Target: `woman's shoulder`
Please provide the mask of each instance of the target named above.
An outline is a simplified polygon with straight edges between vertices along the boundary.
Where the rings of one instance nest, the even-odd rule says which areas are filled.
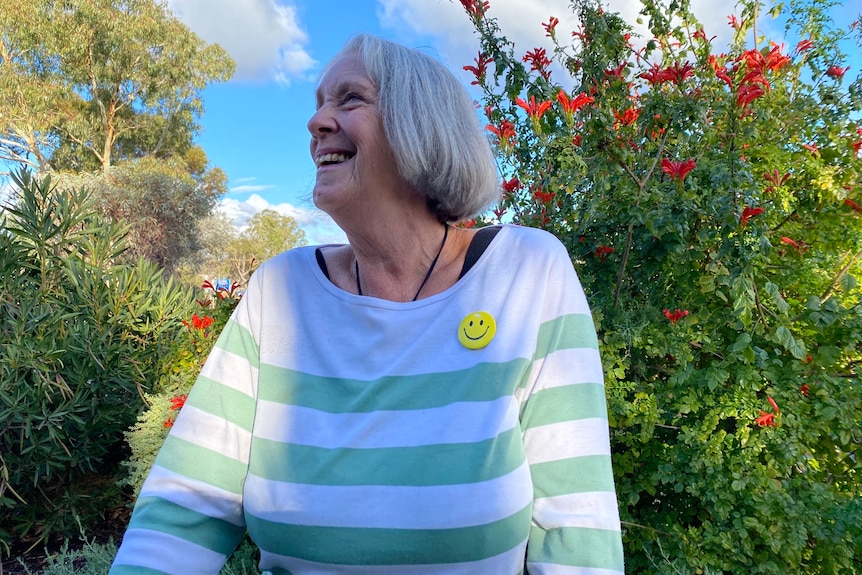
[[[565,248],[560,240],[555,236],[549,232],[541,229],[511,224],[506,224],[502,226],[504,243],[508,243],[510,247],[515,246],[520,249],[550,253],[559,255],[567,253]]]

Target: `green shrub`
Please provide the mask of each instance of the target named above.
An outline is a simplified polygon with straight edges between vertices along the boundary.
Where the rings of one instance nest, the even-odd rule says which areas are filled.
[[[74,520],[92,513],[92,495],[81,479],[111,472],[124,457],[123,432],[133,423],[143,403],[143,394],[154,385],[161,355],[172,347],[180,320],[194,304],[190,293],[167,280],[155,266],[143,261],[134,266],[115,264],[124,247],[122,227],[99,220],[84,190],[56,191],[48,177],[40,181],[23,172],[15,180],[20,192],[16,202],[7,207],[0,226],[0,478],[0,508],[4,509],[0,540],[8,544],[12,537],[26,538],[37,544],[54,532],[62,535],[78,531]]]
[[[840,42],[862,42],[860,23],[843,29],[830,23],[828,11],[836,2],[792,1],[774,7],[793,43],[769,42],[763,31],[775,30],[757,0],[744,0],[736,5],[731,46],[715,46],[716,22],[697,23],[688,2],[641,0],[640,22],[648,27],[647,37],[638,38],[631,24],[595,0],[571,2],[579,27],[566,30],[556,17],[534,25],[550,37],[547,48],[517,47],[503,34],[495,17],[495,1],[461,0],[480,37],[473,71],[496,143],[506,192],[495,218],[546,228],[567,244],[597,319],[609,398],[614,470],[623,523],[627,569],[633,573],[862,574],[862,477],[859,366],[862,362],[862,156],[862,78],[848,75]]]

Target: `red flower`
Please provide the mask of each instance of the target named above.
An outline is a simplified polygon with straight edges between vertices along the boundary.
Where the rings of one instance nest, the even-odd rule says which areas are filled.
[[[810,38],[800,41],[794,50],[798,53],[802,53],[811,49],[815,46]]]
[[[515,127],[513,123],[507,120],[502,120],[499,127],[489,124],[486,127],[487,130],[495,134],[498,138],[501,147],[507,149],[511,147],[516,139]]]
[[[678,85],[688,78],[694,75],[694,70],[693,65],[686,61],[681,67],[679,62],[675,62],[672,66],[666,69],[666,73],[674,83]]]
[[[628,63],[624,62],[617,67],[613,69],[609,69],[604,72],[606,78],[611,79],[623,79],[623,72],[625,69],[627,64]]]
[[[803,384],[800,388],[800,392],[803,394],[802,395],[807,397],[809,393],[809,384],[805,383],[807,384]]]
[[[857,203],[852,200],[848,198],[844,200],[844,205],[845,205],[851,208],[856,212],[859,213],[862,209]]]
[[[463,65],[464,70],[473,72],[477,80],[472,81],[470,85],[477,85],[484,81],[484,78],[486,74],[487,65],[495,60],[486,56],[486,54],[480,52],[474,60],[477,66]]]
[[[658,66],[658,64],[653,64],[650,69],[638,75],[638,77],[645,79],[650,85],[659,85],[672,79],[672,75],[668,69],[663,69]]]
[[[196,314],[193,314],[192,319],[192,323],[195,329],[203,330],[207,328],[214,323],[214,318],[209,316],[205,316],[201,317]]]
[[[555,29],[559,22],[559,20],[555,17],[551,16],[548,23],[544,23],[542,24],[546,31],[546,35],[549,37],[553,37],[555,33]]]
[[[687,174],[696,167],[696,163],[694,159],[690,159],[683,161],[672,161],[667,158],[663,158],[661,164],[661,168],[663,172],[671,176],[675,180],[683,181]]]
[[[740,29],[740,28],[745,22],[745,20],[739,21],[735,15],[728,15],[728,21],[729,25],[736,30]]]
[[[631,107],[620,113],[615,111],[614,115],[618,122],[623,125],[630,125],[637,121],[640,112],[638,108]]]
[[[779,240],[783,243],[794,247],[801,254],[805,253],[809,248],[804,242],[798,242],[786,236],[784,236]]]
[[[841,68],[840,66],[834,65],[829,67],[826,71],[826,75],[834,79],[841,79],[844,75],[850,68],[849,66],[845,68]]]
[[[776,427],[775,416],[781,414],[778,406],[774,399],[767,395],[767,399],[774,409],[776,413],[767,413],[760,409],[760,416],[755,420],[757,424],[761,427],[769,426]]]
[[[527,112],[532,119],[537,120],[551,107],[552,103],[551,101],[545,101],[539,104],[536,103],[535,96],[531,96],[529,104],[521,98],[516,98],[515,103]]]
[[[535,199],[539,200],[541,203],[546,204],[553,200],[554,196],[554,192],[545,192],[541,189],[535,190],[533,195]]]
[[[170,409],[173,411],[181,409],[184,405],[187,398],[187,394],[182,394],[169,399],[171,405]]]
[[[572,99],[570,101],[563,89],[561,89],[557,95],[556,98],[563,108],[565,113],[573,115],[584,106],[590,103],[594,102],[594,98],[586,95],[586,93],[582,92]]]
[[[664,309],[663,313],[665,316],[671,323],[673,325],[683,318],[689,315],[689,311],[677,309],[673,312],[668,309]]]
[[[765,212],[765,209],[761,207],[752,207],[746,206],[743,211],[740,221],[744,228],[747,224],[748,220],[752,217],[759,215]]]
[[[484,14],[489,8],[489,1],[480,2],[477,0],[460,0],[462,5],[468,13],[475,18],[480,16]]]
[[[803,144],[803,147],[808,150],[813,154],[817,154],[819,153],[819,149],[816,143],[812,143],[814,144]]]
[[[607,246],[598,246],[595,250],[595,257],[601,261],[605,260],[608,254],[615,252],[615,248]]]
[[[205,298],[207,299],[200,300],[196,299],[195,301],[203,308],[207,308],[212,304],[212,300],[209,298]]]
[[[740,86],[737,92],[737,105],[743,108],[747,107],[751,102],[765,94],[765,90],[756,84],[745,84]]]
[[[768,187],[766,191],[769,192],[773,191],[773,186],[778,187],[784,185],[784,184],[790,176],[789,172],[784,173],[783,176],[776,168],[771,172],[764,173],[763,178],[773,185]]]
[[[538,71],[546,81],[548,80],[551,72],[546,70],[547,66],[551,64],[551,60],[546,55],[546,50],[543,48],[536,48],[531,52],[527,52],[523,58],[523,62],[531,62],[531,71]]]
[[[521,184],[517,177],[514,177],[509,180],[504,179],[501,185],[504,191],[510,194],[516,190],[521,187]]]

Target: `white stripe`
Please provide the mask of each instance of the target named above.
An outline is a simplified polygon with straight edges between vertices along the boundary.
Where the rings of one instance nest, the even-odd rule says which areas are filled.
[[[258,377],[258,369],[252,366],[247,360],[240,356],[217,347],[214,347],[199,374],[225,386],[251,396],[252,390],[242,383],[257,381]]]
[[[272,440],[325,448],[368,448],[409,447],[429,445],[478,442],[494,438],[518,425],[518,405],[510,395],[486,402],[460,402],[441,407],[418,410],[388,411],[383,410],[367,413],[330,413],[311,408],[281,404],[261,400],[258,404],[256,436]]]
[[[531,390],[540,376],[542,380],[541,386],[533,391],[583,383],[604,384],[604,375],[598,350],[590,348],[573,348],[556,351],[545,357],[534,362],[529,377],[527,387]]]
[[[114,565],[128,565],[144,567],[172,575],[187,575],[191,573],[217,573],[226,560],[226,556],[169,534],[145,529],[130,529],[125,532],[122,544],[114,560]]]
[[[536,499],[534,505],[534,516],[539,524],[545,529],[564,527],[592,528],[619,532],[621,527],[618,515],[618,507],[615,492],[583,492]]]
[[[261,565],[265,574],[269,573],[266,569],[270,566],[278,566],[303,575],[331,575],[335,573],[342,575],[482,575],[514,575],[520,572],[523,566],[526,546],[526,540],[514,548],[496,556],[472,562],[449,563],[425,565],[337,565],[309,561],[270,553],[261,550]]]
[[[524,443],[530,464],[562,460],[570,458],[594,455],[610,455],[608,421],[603,418],[589,418],[533,427],[524,432]]]
[[[192,405],[186,404],[182,409],[171,431],[171,435],[194,444],[239,460],[244,464],[248,464],[251,439],[251,433],[235,424],[217,416],[196,408]]]
[[[532,487],[529,468],[526,463],[510,473],[492,480],[469,484],[433,486],[325,486],[268,481],[252,474],[248,475],[245,485],[245,512],[260,518],[281,523],[334,527],[414,529],[448,529],[487,524],[514,514],[526,507],[532,499]]]
[[[235,494],[173,472],[158,465],[154,465],[142,487],[140,497],[158,497],[207,516],[219,518],[240,526],[244,525],[241,494]]]
[[[527,570],[530,575],[625,575],[624,571],[599,568],[579,567],[537,562],[527,562]]]

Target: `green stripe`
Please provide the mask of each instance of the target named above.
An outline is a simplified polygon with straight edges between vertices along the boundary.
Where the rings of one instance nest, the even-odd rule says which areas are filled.
[[[599,383],[584,383],[551,388],[538,391],[531,396],[523,417],[523,423],[528,428],[587,418],[607,418],[606,400],[603,385]]]
[[[190,393],[187,403],[206,412],[221,417],[247,431],[251,431],[253,426],[256,404],[253,398],[237,390],[224,385],[200,374]]]
[[[620,532],[607,530],[567,527],[546,531],[534,526],[527,554],[527,562],[545,562],[576,567],[583,567],[623,571],[624,565]]]
[[[252,365],[256,366],[259,362],[259,348],[251,332],[233,320],[229,320],[216,342],[215,347],[237,355],[249,361]]]
[[[443,557],[449,563],[479,561],[508,551],[522,543],[529,529],[531,505],[504,519],[484,525],[459,528],[426,530],[422,529],[352,528],[285,525],[247,515],[248,529],[262,550],[294,557],[309,561],[342,565],[411,565],[438,564]]]
[[[595,491],[614,492],[611,458],[605,455],[592,455],[561,460],[534,464],[530,466],[536,498],[557,496],[573,493],[591,492]]]
[[[231,554],[246,531],[245,527],[241,527],[222,520],[210,517],[158,497],[142,497],[137,502],[133,519],[130,524],[130,528],[146,529],[165,533],[190,542],[226,556]]]
[[[597,335],[591,316],[584,314],[569,314],[551,320],[541,325],[539,330],[536,353],[533,359],[540,359],[557,350],[583,348],[598,349]]]
[[[410,447],[373,448],[369,449],[344,448],[332,449],[285,443],[254,437],[252,448],[253,456],[249,472],[269,480],[319,485],[345,486],[352,485],[389,485],[432,486],[471,483],[494,479],[512,471],[524,462],[524,456],[520,430],[516,427],[488,440],[472,443],[440,444]],[[489,462],[482,465],[472,465],[468,462]]]
[[[198,480],[235,494],[241,493],[242,487],[246,474],[247,466],[241,462],[169,434],[156,459],[156,464],[164,468],[192,479]]]
[[[460,401],[487,401],[511,395],[525,382],[531,363],[526,359],[517,359],[506,363],[483,363],[469,369],[438,373],[409,376],[390,376],[371,381],[318,376],[267,365],[261,365],[259,397],[263,400],[312,408],[331,413],[359,412],[364,413],[379,410],[410,410],[434,408]]]

